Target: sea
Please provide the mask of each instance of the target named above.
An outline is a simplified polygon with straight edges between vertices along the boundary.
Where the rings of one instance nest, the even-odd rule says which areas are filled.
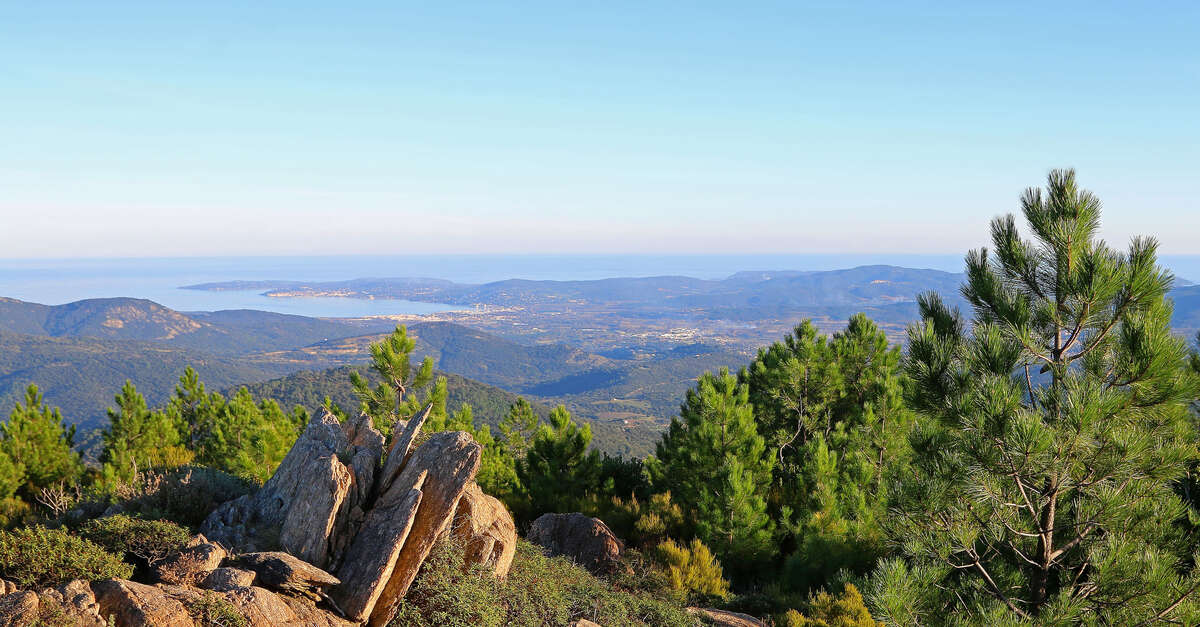
[[[236,280],[328,281],[375,277],[411,277],[443,279],[471,285],[515,278],[535,280],[581,280],[672,275],[718,280],[740,271],[822,271],[877,264],[960,272],[963,255],[863,254],[750,254],[744,255],[443,255],[115,258],[0,259],[0,296],[53,305],[91,298],[128,297],[148,299],[181,312],[251,309],[318,317],[355,317],[395,314],[426,314],[460,309],[454,305],[385,299],[327,298],[273,298],[262,295],[262,290],[216,291],[182,289],[190,284]],[[1161,262],[1182,278],[1200,280],[1200,255],[1164,256]]]

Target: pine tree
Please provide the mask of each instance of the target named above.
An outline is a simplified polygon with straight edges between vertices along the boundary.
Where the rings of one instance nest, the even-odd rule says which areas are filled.
[[[826,338],[807,320],[783,341],[761,350],[754,362],[739,375],[749,386],[756,417],[764,430],[769,433],[776,459],[771,495],[772,512],[786,530],[781,547],[783,553],[791,553],[785,568],[786,584],[801,591],[814,589],[842,569],[865,575],[885,551],[881,526],[888,502],[879,496],[888,479],[901,471],[908,456],[904,436],[912,417],[903,405],[899,347],[889,347],[886,335],[862,313],[851,316],[846,329]]]
[[[1181,524],[1186,510],[1173,488],[1196,457],[1196,435],[1187,404],[1197,396],[1196,377],[1188,371],[1186,345],[1170,331],[1171,306],[1165,297],[1173,278],[1156,265],[1156,242],[1137,237],[1122,255],[1095,238],[1100,222],[1100,200],[1077,187],[1074,171],[1051,171],[1046,192],[1030,188],[1020,200],[1033,240],[1022,239],[1012,215],[992,221],[993,250],[974,251],[966,257],[967,281],[961,291],[975,312],[969,333],[959,315],[932,294],[920,298],[921,322],[910,328],[906,369],[914,382],[911,403],[924,416],[913,437],[913,474],[893,494],[893,530],[902,558],[885,561],[873,576],[870,599],[876,614],[895,623],[941,623],[951,618],[994,624],[1030,620],[1042,623],[1144,624],[1166,621],[1194,624],[1200,617],[1195,595],[1200,582]]]
[[[415,349],[415,340],[408,336],[406,326],[398,325],[389,337],[370,345],[371,367],[383,380],[372,389],[368,380],[356,371],[351,372],[351,380],[356,392],[363,404],[363,409],[372,417],[376,427],[386,434],[390,434],[395,421],[412,414],[425,403],[417,403],[413,394],[428,385],[433,380],[433,358],[427,355],[415,370],[411,362],[412,353]]]
[[[525,457],[517,466],[517,474],[528,498],[523,514],[529,520],[543,513],[579,511],[589,495],[598,485],[600,458],[596,451],[587,451],[592,437],[590,426],[576,424],[564,406],[557,406],[549,415],[549,424],[542,424],[530,445]]]
[[[292,446],[308,419],[307,412],[298,406],[291,414],[284,413],[276,401],[269,398],[258,403],[244,386],[227,402],[215,393],[204,405],[212,413],[202,419],[210,426],[201,438],[196,458],[199,462],[237,475],[263,481],[269,478]]]
[[[130,380],[125,382],[120,394],[114,398],[119,409],[108,409],[109,426],[102,435],[104,449],[101,455],[104,476],[110,480],[131,481],[138,470],[181,465],[191,460],[191,454],[182,445],[183,439],[177,422],[164,412],[153,412],[148,409],[144,398]]]
[[[774,459],[758,433],[748,395],[748,387],[723,368],[718,374],[705,373],[687,394],[679,417],[674,419],[656,449],[656,456],[646,461],[655,491],[669,491],[689,516],[698,537],[714,550],[731,571],[746,571],[768,555],[771,543],[772,524],[766,513],[765,495],[770,482]]]
[[[50,408],[44,404],[42,395],[35,384],[26,389],[24,404],[16,403],[7,422],[0,426],[0,452],[14,462],[11,470],[23,467],[18,494],[29,500],[35,498],[42,488],[64,482],[70,484],[77,481],[83,469],[79,454],[73,450],[75,431],[74,425],[67,427],[58,408]]]

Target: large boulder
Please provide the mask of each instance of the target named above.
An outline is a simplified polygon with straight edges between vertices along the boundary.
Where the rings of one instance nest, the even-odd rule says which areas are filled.
[[[504,504],[497,499],[484,493],[475,483],[470,483],[460,500],[455,515],[452,534],[464,547],[464,560],[466,564],[483,564],[491,568],[497,577],[503,579],[507,575],[516,551],[518,537],[514,520]]]
[[[409,438],[403,434],[414,426],[408,424],[389,457],[408,457],[393,480],[380,484],[386,485],[351,545],[340,573],[344,583],[331,593],[348,619],[368,622],[373,627],[381,627],[390,621],[437,539],[452,521],[459,499],[473,481],[479,465],[482,449],[469,434],[462,432],[436,433],[408,456],[400,452]]]
[[[373,488],[375,461],[382,456],[382,437],[370,425],[365,415],[341,425],[336,417],[327,412],[319,419],[312,420],[285,457],[271,479],[254,495],[242,497],[221,506],[206,519],[201,529],[203,534],[215,541],[239,551],[251,551],[280,548],[320,567],[337,561],[339,549],[345,546],[353,532],[347,529],[355,506],[361,512]]]
[[[195,623],[183,603],[169,595],[160,588],[119,579],[112,579],[94,583],[92,587],[102,616],[115,618],[117,626],[124,627],[194,627]]]
[[[610,574],[620,568],[620,556],[624,548],[622,543],[603,521],[578,513],[559,514],[551,513],[543,515],[534,521],[527,535],[529,541],[542,547],[552,556],[566,556],[595,574]]]

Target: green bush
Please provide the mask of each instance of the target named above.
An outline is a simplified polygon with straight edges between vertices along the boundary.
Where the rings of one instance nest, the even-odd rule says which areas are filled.
[[[702,541],[696,537],[687,548],[680,546],[671,539],[658,545],[656,551],[665,568],[672,588],[686,594],[690,600],[701,603],[727,599],[729,595],[729,583],[723,576],[721,565]]]
[[[95,543],[73,535],[61,529],[49,529],[39,526],[33,526],[0,533],[0,577],[15,582],[21,589],[38,589],[57,586],[75,579],[82,579],[90,581],[112,578],[130,578],[134,569]]]
[[[842,594],[836,597],[823,590],[810,599],[807,616],[793,609],[789,611],[776,622],[782,627],[876,627],[877,623],[872,618],[857,587],[852,584],[846,583]]]
[[[537,547],[519,540],[517,553],[507,579],[499,582],[484,567],[465,568],[460,547],[444,540],[434,549],[391,625],[416,627],[519,626],[565,625],[578,618],[586,618],[604,625],[691,626],[693,622],[681,606],[649,594],[623,589],[596,577],[565,559],[548,557]]]
[[[113,554],[120,555],[127,554],[151,564],[165,557],[170,553],[186,545],[191,536],[189,530],[175,523],[163,520],[154,521],[134,518],[124,514],[88,521],[77,530],[80,536],[97,544]]]

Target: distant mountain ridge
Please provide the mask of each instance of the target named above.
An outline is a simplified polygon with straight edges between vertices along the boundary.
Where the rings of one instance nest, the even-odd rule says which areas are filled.
[[[252,310],[182,313],[145,299],[119,297],[82,300],[53,306],[0,297],[0,330],[30,335],[52,337],[87,337],[103,339],[164,342],[179,347],[197,349],[219,354],[235,354],[284,349],[328,339],[348,337],[366,332],[388,330],[393,324],[385,321],[351,321],[330,320]]]
[[[674,305],[727,308],[722,305],[797,305],[810,306],[884,304],[915,301],[916,293],[930,289],[941,292],[956,292],[963,279],[963,274],[934,270],[876,265],[829,271],[742,271],[720,280],[700,279],[683,276],[659,276],[570,281],[512,279],[476,285],[420,278],[371,278],[318,282],[287,281],[223,282],[192,285],[184,288],[203,290],[243,289],[264,289],[267,296],[332,295],[366,298],[392,298],[463,305],[486,304],[502,306],[535,303],[560,303],[566,301],[652,306]]]

